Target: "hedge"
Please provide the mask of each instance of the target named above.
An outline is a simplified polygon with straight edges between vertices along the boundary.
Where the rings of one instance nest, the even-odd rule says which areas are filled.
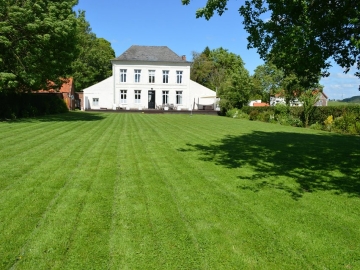
[[[315,107],[314,112],[310,115],[309,122],[309,127],[314,128],[343,133],[360,134],[360,105],[341,105],[339,106],[329,106]],[[238,113],[236,109],[231,110],[227,115],[228,116],[236,118],[247,118],[251,120],[269,122],[279,123],[283,125],[300,126],[305,126],[305,120],[303,107],[291,107],[283,105],[278,106],[264,107],[253,107],[247,106],[242,108]],[[245,113],[248,117],[244,117]]]
[[[68,109],[65,103],[61,98],[61,94],[55,93],[0,93],[0,119],[11,119],[33,117],[51,114],[56,114],[61,113],[68,112]]]

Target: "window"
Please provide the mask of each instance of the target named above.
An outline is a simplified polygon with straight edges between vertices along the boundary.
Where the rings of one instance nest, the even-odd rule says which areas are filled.
[[[182,91],[176,91],[176,104],[182,104]]]
[[[120,82],[126,82],[126,76],[127,70],[125,69],[120,69]]]
[[[127,103],[127,90],[120,90],[120,103],[122,104]]]
[[[140,104],[141,102],[141,90],[135,90],[135,102],[136,104]]]
[[[135,82],[137,83],[141,82],[140,81],[141,70],[135,70]]]
[[[167,70],[163,70],[163,83],[168,83],[168,81],[169,71]]]
[[[149,70],[149,83],[155,83],[155,70]]]
[[[168,99],[169,91],[162,91],[162,104],[167,104],[168,103]]]
[[[99,98],[93,98],[92,105],[95,106],[99,106]]]
[[[180,84],[182,83],[182,77],[183,71],[176,71],[177,77],[177,83]]]

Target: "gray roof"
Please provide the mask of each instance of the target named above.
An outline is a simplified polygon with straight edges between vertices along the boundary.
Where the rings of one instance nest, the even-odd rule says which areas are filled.
[[[147,61],[168,62],[186,62],[186,60],[182,60],[182,58],[175,53],[166,46],[143,46],[133,45],[118,57],[113,60],[137,61]]]

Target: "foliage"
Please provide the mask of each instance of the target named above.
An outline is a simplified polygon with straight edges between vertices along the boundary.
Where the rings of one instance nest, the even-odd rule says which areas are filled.
[[[323,129],[323,125],[317,122],[309,126],[310,129],[318,130],[322,130]]]
[[[312,115],[316,108],[314,105],[316,104],[319,99],[319,95],[318,91],[309,90],[304,92],[303,92],[299,98],[299,99],[303,104],[303,108],[305,123],[305,127],[308,127],[309,121],[309,119]]]
[[[325,126],[328,131],[332,131],[331,130],[334,120],[332,115],[328,116],[326,120],[324,122]]]
[[[58,94],[54,93],[39,94],[19,93],[10,92],[8,93],[0,93],[0,119],[15,119],[20,118],[35,117],[44,115],[61,113],[68,112],[68,109],[64,101],[60,99]]]
[[[355,103],[360,103],[360,96],[354,96],[352,97],[343,99],[342,102]]]
[[[319,130],[320,129],[337,132],[337,133],[360,134],[360,106],[349,106],[319,106],[321,107],[313,106],[312,110],[313,110],[308,119],[308,127]],[[305,115],[303,106],[299,107],[292,107],[280,104],[269,107],[253,107],[247,106],[242,108],[241,111],[249,116],[250,120],[264,121],[265,122],[279,123],[283,125],[289,125],[297,127],[305,127],[306,125]]]
[[[284,69],[285,75],[294,74],[301,79],[300,84],[305,88],[312,88],[318,81],[319,75],[327,76],[330,65],[328,61],[331,57],[347,72],[356,62],[358,70],[360,69],[360,34],[359,30],[360,14],[358,2],[353,0],[335,1],[309,1],[249,0],[238,10],[244,19],[243,25],[249,34],[248,43],[248,48],[257,48],[258,52],[263,59],[272,60],[275,65]],[[205,17],[208,21],[216,10],[220,16],[225,10],[228,0],[208,0],[206,6],[197,10],[196,17]],[[189,4],[191,0],[182,0],[182,4]],[[360,77],[360,71],[355,74]]]
[[[284,75],[281,69],[278,69],[275,65],[270,62],[266,62],[266,63],[257,67],[256,68],[252,76],[253,88],[252,95],[256,94],[261,96],[260,99],[266,102],[270,102],[269,96],[276,93],[283,89],[283,85]],[[255,96],[251,98],[256,99]]]
[[[32,1],[30,0],[16,1],[13,0],[9,1],[0,1],[0,91],[23,91],[47,89],[49,80],[60,86],[60,78],[69,74],[71,62],[77,54],[76,45],[76,16],[72,9],[77,2],[76,0],[63,0],[59,1],[49,0]]]
[[[78,91],[88,87],[109,77],[112,73],[111,62],[109,61],[115,57],[115,53],[108,41],[102,38],[97,38],[95,34],[91,30],[89,23],[85,20],[85,11],[79,11],[77,18],[77,49],[79,53],[78,57],[74,59],[71,65],[71,72],[70,76],[74,77],[75,88]]]
[[[221,48],[210,50],[207,46],[202,53],[193,53],[193,64],[191,70],[191,79],[209,88],[217,91],[217,94],[220,99],[220,107],[225,111],[232,108],[240,108],[249,101],[251,86],[251,80],[248,72],[245,68],[241,57],[233,53],[228,52],[228,50]]]

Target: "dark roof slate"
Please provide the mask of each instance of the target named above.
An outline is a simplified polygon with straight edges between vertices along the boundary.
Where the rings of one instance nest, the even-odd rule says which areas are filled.
[[[118,57],[113,60],[137,61],[147,61],[168,62],[187,62],[184,60],[166,46],[145,46],[133,45]]]

